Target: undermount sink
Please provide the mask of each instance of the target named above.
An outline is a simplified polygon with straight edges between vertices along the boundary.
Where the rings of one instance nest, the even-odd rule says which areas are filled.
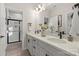
[[[52,38],[48,38],[48,40],[56,43],[65,43],[63,44],[68,43],[66,41],[62,39]]]
[[[48,40],[54,43],[58,43],[63,44],[69,43],[65,40],[67,39],[62,38],[64,39],[60,39],[59,36],[54,36],[46,35],[45,37],[41,37]]]

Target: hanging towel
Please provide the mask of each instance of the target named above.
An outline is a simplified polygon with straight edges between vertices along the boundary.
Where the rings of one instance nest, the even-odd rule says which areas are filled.
[[[76,34],[79,34],[79,20],[78,11],[78,7],[74,9],[74,13],[72,21],[72,24],[69,34],[73,36],[76,36]]]

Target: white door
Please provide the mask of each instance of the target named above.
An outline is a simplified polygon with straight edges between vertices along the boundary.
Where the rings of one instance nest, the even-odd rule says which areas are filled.
[[[4,4],[2,3],[0,3],[0,56],[4,56],[6,53],[5,54],[6,50],[7,43],[7,39],[6,36],[7,38],[6,27],[5,21],[6,23],[5,18],[5,11]],[[1,37],[2,36],[4,37]]]

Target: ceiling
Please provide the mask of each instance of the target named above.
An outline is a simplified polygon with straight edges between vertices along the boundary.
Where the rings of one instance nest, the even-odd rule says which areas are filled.
[[[44,5],[46,10],[50,10],[49,11],[54,9],[55,7],[59,8],[58,7],[66,6],[73,5],[73,3],[5,3],[5,7],[7,8],[11,7],[9,8],[21,9],[21,10],[25,9],[29,10],[27,9],[34,9],[35,8],[40,4]]]
[[[5,6],[8,7],[14,7],[23,9],[28,8],[33,8],[38,6],[36,5],[42,4],[40,3],[5,3]],[[48,3],[42,3],[43,5],[47,7],[51,6],[50,5],[54,6],[56,4],[52,3],[54,4]]]

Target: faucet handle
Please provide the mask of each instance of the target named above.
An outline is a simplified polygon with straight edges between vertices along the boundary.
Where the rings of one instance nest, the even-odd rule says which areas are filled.
[[[62,32],[60,32],[60,33],[59,36],[60,34],[60,39],[62,39]]]

